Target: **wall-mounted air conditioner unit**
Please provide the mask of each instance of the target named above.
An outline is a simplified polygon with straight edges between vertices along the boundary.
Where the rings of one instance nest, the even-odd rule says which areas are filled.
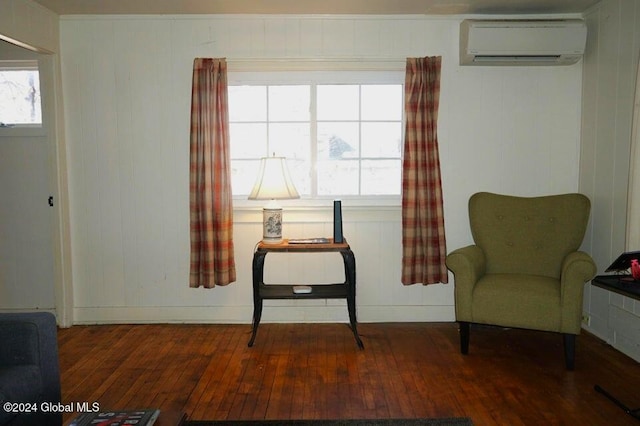
[[[460,24],[460,65],[567,65],[576,63],[582,57],[585,48],[587,31],[584,21],[577,20],[465,20]]]

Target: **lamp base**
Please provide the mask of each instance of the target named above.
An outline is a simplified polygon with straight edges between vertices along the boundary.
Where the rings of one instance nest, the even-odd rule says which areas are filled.
[[[263,238],[262,242],[266,244],[279,244],[283,242],[282,233],[282,207],[267,206],[263,208]]]
[[[280,244],[284,241],[283,240],[282,238],[276,239],[263,237],[262,242],[264,244],[274,244],[272,245]]]

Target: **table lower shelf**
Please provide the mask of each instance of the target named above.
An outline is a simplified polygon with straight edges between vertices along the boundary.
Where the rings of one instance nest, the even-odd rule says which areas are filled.
[[[315,285],[302,284],[308,286],[312,289],[310,293],[294,293],[293,289],[295,285],[269,284],[260,284],[259,289],[259,297],[262,299],[322,299],[347,298],[348,292],[348,286],[345,282],[340,284],[313,284]]]
[[[359,348],[364,350],[364,346],[358,334],[357,330],[355,296],[355,289],[346,282],[338,284],[300,284],[311,287],[311,293],[294,293],[294,285],[274,284],[267,284],[261,283],[254,287],[254,305],[253,326],[252,335],[248,344],[249,348],[253,346],[261,317],[264,300],[285,299],[299,299],[303,300],[316,299],[346,299],[351,329]]]

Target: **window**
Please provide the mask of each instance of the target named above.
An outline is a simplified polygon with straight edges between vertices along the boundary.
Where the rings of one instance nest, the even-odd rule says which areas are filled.
[[[239,85],[231,82],[229,86],[229,105],[233,194],[241,198],[246,196],[254,183],[260,157],[272,155],[285,156],[298,192],[305,198],[328,198],[345,197],[400,196],[401,176],[403,85],[395,81],[358,82],[352,75],[349,82],[339,76],[310,78],[302,73],[295,73],[298,79],[308,80],[299,82],[288,73],[287,83],[275,82]]]
[[[26,127],[41,126],[42,121],[40,81],[37,61],[0,61],[0,127]]]

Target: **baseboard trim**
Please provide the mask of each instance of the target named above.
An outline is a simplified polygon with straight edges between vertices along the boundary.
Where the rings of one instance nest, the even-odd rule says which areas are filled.
[[[170,307],[147,306],[149,307],[78,307],[74,309],[74,324],[159,323],[199,323],[250,324],[253,316],[253,306]],[[302,305],[284,304],[283,301],[265,301],[261,323],[285,323],[289,322],[318,323],[348,322],[348,315],[345,304]],[[388,322],[455,322],[454,306],[411,306],[361,306],[357,308],[358,322],[365,323]]]

